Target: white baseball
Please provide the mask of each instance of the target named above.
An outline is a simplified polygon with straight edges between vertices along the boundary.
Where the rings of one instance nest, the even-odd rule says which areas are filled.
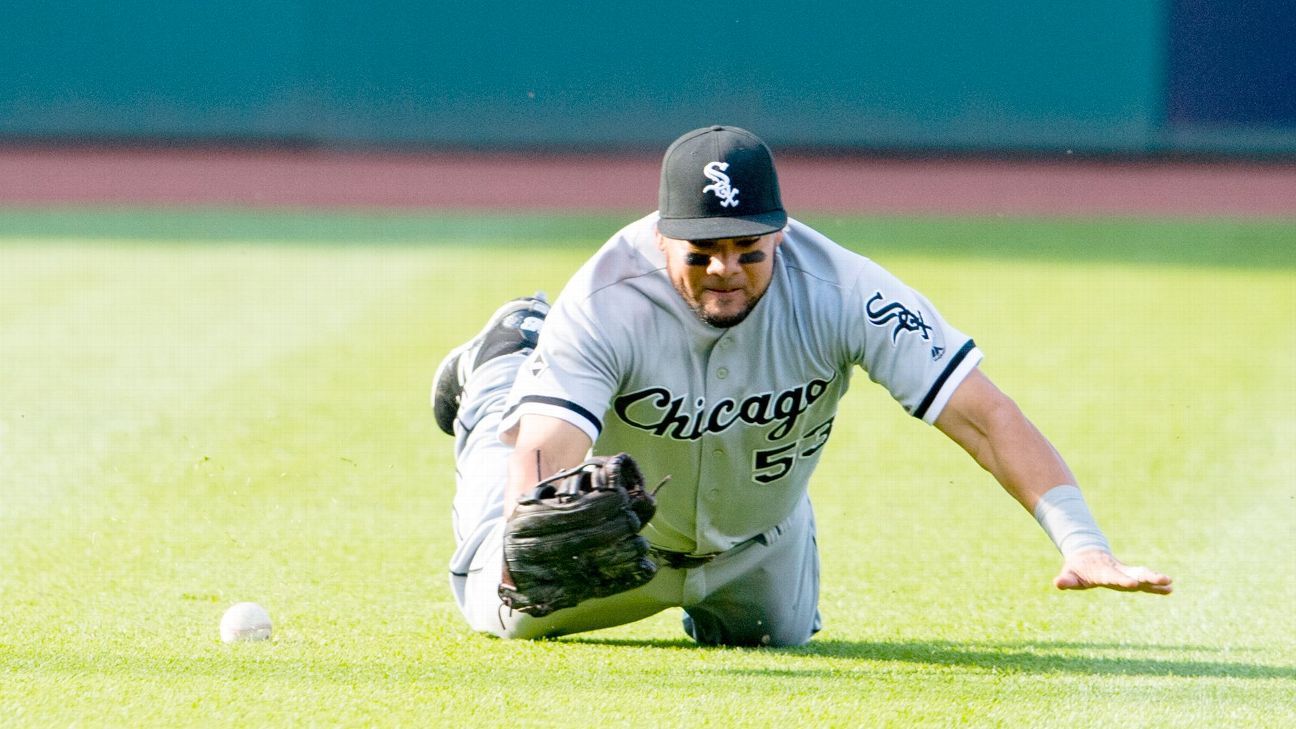
[[[224,614],[220,622],[220,638],[226,643],[266,640],[270,637],[272,626],[270,616],[260,605],[250,602],[241,602],[230,607]]]

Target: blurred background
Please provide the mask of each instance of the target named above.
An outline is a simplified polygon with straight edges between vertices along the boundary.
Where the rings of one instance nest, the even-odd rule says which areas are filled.
[[[1296,157],[1296,7],[1288,0],[1104,0],[1086,3],[822,2],[724,2],[410,3],[387,0],[229,0],[217,3],[67,0],[61,3],[8,3],[0,52],[0,141],[15,143],[192,143],[323,148],[658,151],[682,131],[719,121],[755,129],[776,149],[929,154],[1091,155],[1150,156],[1205,155],[1272,160]]]

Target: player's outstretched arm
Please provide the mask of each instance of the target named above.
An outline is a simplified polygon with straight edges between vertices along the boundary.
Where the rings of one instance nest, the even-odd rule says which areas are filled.
[[[1060,589],[1087,589],[1096,587],[1161,594],[1171,593],[1171,578],[1154,570],[1124,565],[1111,554],[1105,538],[1094,523],[1075,484],[1076,479],[1058,452],[1012,401],[979,370],[974,370],[960,385],[934,424],[963,448],[1001,483],[1004,489],[1037,518],[1064,556],[1064,565],[1053,584]]]

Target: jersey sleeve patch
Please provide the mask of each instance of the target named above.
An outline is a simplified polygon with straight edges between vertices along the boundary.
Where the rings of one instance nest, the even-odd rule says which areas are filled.
[[[916,336],[929,345],[931,360],[936,361],[945,355],[944,333],[938,323],[934,326],[928,323],[919,307],[909,308],[897,300],[888,301],[881,291],[876,291],[865,303],[865,311],[868,323],[873,326],[887,330],[892,346],[898,345],[901,335]]]

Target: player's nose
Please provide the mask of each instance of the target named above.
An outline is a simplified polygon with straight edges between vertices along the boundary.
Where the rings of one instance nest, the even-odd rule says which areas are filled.
[[[737,252],[717,252],[711,255],[706,271],[709,275],[718,276],[729,276],[741,270],[739,263],[739,257]]]

